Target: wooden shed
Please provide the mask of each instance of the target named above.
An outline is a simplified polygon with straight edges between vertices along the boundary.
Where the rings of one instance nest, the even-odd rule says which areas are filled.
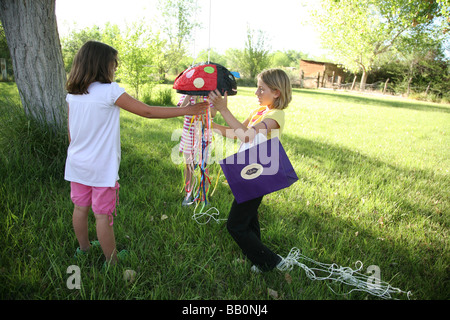
[[[335,86],[339,86],[341,82],[345,75],[345,72],[342,66],[335,64],[326,62],[322,62],[302,59],[300,62],[300,79],[301,87],[308,88],[315,88],[324,87],[331,88]]]

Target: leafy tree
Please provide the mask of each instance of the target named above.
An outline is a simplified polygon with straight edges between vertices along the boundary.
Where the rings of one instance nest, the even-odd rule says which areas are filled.
[[[224,65],[230,70],[237,71],[241,73],[241,77],[242,77],[246,76],[243,74],[243,69],[241,65],[241,58],[243,54],[243,50],[232,48],[230,48],[225,51],[224,57],[226,62]]]
[[[213,62],[226,66],[226,58],[214,50],[212,49],[210,50],[203,50],[200,52],[199,53],[197,59],[196,57],[196,62],[201,62],[208,61],[208,57],[209,57],[209,61]]]
[[[119,66],[116,72],[116,79],[126,81],[134,90],[134,95],[138,98],[143,85],[147,83],[156,83],[152,78],[152,74],[156,72],[156,67],[155,63],[157,54],[161,49],[158,36],[151,33],[151,30],[144,25],[143,21],[139,21],[127,26],[122,32],[116,24],[106,23],[105,27],[93,26],[77,31],[73,31],[66,37],[62,39],[63,57],[66,64],[66,72],[70,71],[73,59],[76,53],[79,49],[86,41],[91,40],[101,41],[116,48],[119,53]]]
[[[435,63],[443,56],[440,53],[440,41],[435,38],[431,37],[426,33],[418,33],[408,37],[402,37],[396,46],[396,50],[399,62],[405,66],[405,71],[403,74],[403,80],[402,82],[406,84],[406,92],[408,96],[411,91],[411,86],[414,80],[419,86],[424,84],[419,82],[428,81],[432,83],[436,73],[440,73],[444,70],[440,70],[439,63]]]
[[[159,0],[158,4],[158,8],[161,14],[161,30],[165,38],[162,38],[159,44],[163,47],[157,58],[157,65],[159,70],[160,78],[164,79],[166,73],[180,62],[185,55],[187,43],[191,40],[192,30],[200,25],[194,21],[195,12],[198,8],[195,0]]]
[[[299,51],[292,50],[289,50],[285,51],[277,51],[271,54],[271,66],[276,67],[298,67],[300,59],[308,59],[308,54],[303,53]]]
[[[117,72],[117,76],[134,88],[136,98],[139,99],[139,95],[142,85],[151,82],[150,76],[153,68],[157,67],[152,64],[155,61],[156,51],[159,48],[158,43],[158,38],[153,36],[148,28],[144,26],[143,22],[137,22],[127,27],[121,43],[119,55],[120,61],[120,66]]]
[[[76,30],[71,30],[69,34],[61,39],[61,43],[64,65],[66,73],[70,72],[75,55],[84,43],[90,40],[94,40],[101,41],[101,31],[99,26],[91,26],[93,27],[83,29],[78,31]]]
[[[293,67],[298,67],[300,59],[310,59],[309,54],[301,52],[302,51],[288,50],[287,49],[286,53],[290,61],[290,66]]]
[[[266,41],[266,34],[260,30],[254,30],[250,28],[247,28],[247,38],[244,50],[236,49],[230,49],[226,50],[225,55],[227,59],[227,66],[241,73],[243,77],[250,79],[254,79],[258,73],[269,66],[271,61],[270,49]]]
[[[119,60],[120,58],[120,54],[123,43],[124,42],[121,30],[117,24],[112,24],[108,22],[107,22],[103,28],[101,30],[101,41],[115,48],[119,53]]]
[[[248,75],[251,79],[255,78],[259,72],[268,67],[270,63],[270,48],[266,42],[266,34],[261,30],[254,30],[250,28],[247,28],[247,40],[245,44],[244,53],[241,61],[244,74]]]
[[[364,89],[368,73],[378,58],[392,48],[402,36],[419,31],[423,31],[434,23],[435,14],[442,16],[440,4],[433,0],[321,0],[322,7],[316,14],[316,25],[320,31],[323,45],[331,49],[335,57],[336,61],[346,66],[349,70],[354,72],[362,70],[361,89]]]
[[[291,61],[288,55],[284,52],[280,51],[276,51],[271,55],[272,65],[275,67],[289,67],[291,63]]]

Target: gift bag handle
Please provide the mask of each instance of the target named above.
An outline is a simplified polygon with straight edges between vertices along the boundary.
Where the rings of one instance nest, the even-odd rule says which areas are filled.
[[[266,128],[266,135],[260,132],[258,133],[256,129],[255,129],[253,125],[252,127],[255,131],[256,134],[252,142],[250,142],[242,143],[240,147],[238,152],[241,152],[246,150],[253,146],[261,143],[265,141],[267,141],[267,133],[268,129],[267,125],[263,120],[262,122]]]

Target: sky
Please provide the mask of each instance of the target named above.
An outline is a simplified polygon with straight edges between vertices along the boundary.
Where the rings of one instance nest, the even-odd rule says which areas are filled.
[[[220,53],[224,53],[227,48],[243,49],[245,45],[247,30],[247,26],[255,30],[262,30],[266,35],[271,51],[283,51],[292,49],[316,56],[322,55],[325,51],[320,48],[320,41],[314,29],[308,25],[309,9],[318,4],[317,0],[196,0],[200,10],[195,20],[201,23],[201,28],[197,28],[194,33],[194,41],[189,45],[191,53],[197,53],[210,47]],[[56,14],[60,36],[65,36],[70,29],[81,29],[95,25],[103,26],[107,21],[120,26],[124,26],[142,18],[147,19],[153,30],[158,28],[155,22],[157,0],[56,0]]]

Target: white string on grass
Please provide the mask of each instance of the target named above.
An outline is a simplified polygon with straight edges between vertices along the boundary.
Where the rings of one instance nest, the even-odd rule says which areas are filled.
[[[293,247],[286,258],[284,258],[284,264],[278,268],[281,271],[290,271],[296,265],[302,268],[305,272],[307,277],[312,280],[329,280],[339,282],[346,285],[356,287],[343,295],[349,294],[354,291],[360,291],[365,292],[383,299],[393,299],[392,294],[406,293],[409,300],[411,292],[410,291],[406,292],[392,286],[388,283],[380,280],[380,281],[371,282],[373,277],[360,273],[363,267],[362,261],[355,262],[356,270],[349,267],[343,267],[336,264],[328,264],[317,262],[301,254],[299,248]],[[315,267],[309,267],[299,261],[304,260],[315,265]],[[316,274],[319,272],[328,274],[325,276],[320,276]],[[327,285],[334,294],[340,294],[336,292],[326,283]]]
[[[218,218],[218,217],[220,213],[218,209],[214,207],[210,207],[207,211],[203,211],[204,207],[204,203],[203,205],[200,211],[201,212],[197,212],[198,202],[194,210],[192,217],[198,224],[203,225],[208,224],[213,219],[216,223],[220,223],[221,221],[225,221],[228,219]],[[211,213],[209,212],[212,211]],[[208,218],[203,218],[206,217]]]

